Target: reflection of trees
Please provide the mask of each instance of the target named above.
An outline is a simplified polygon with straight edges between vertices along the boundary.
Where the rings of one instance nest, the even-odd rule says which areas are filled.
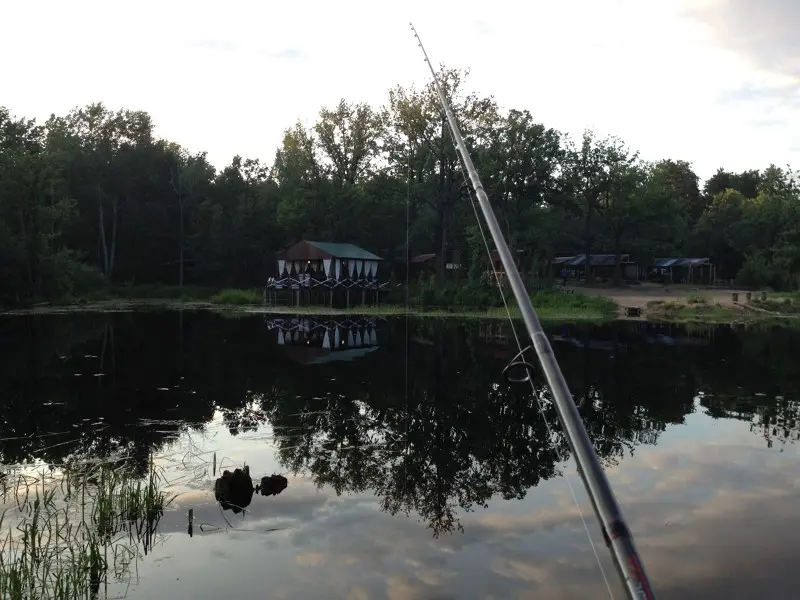
[[[491,352],[476,338],[475,329],[448,322],[422,321],[422,328],[415,328],[414,338],[421,342],[410,351],[408,398],[403,393],[405,382],[395,375],[392,388],[383,394],[330,394],[312,403],[296,391],[302,384],[268,403],[271,423],[290,435],[279,441],[279,458],[288,470],[309,472],[319,485],[329,484],[339,493],[372,490],[382,498],[382,507],[389,512],[418,513],[437,534],[459,527],[457,511],[484,505],[491,497],[520,498],[541,480],[555,476],[560,457],[569,456],[563,436],[551,441],[535,400],[525,388],[510,390],[497,382],[506,360],[502,353]],[[597,451],[604,457],[620,456],[636,443],[653,443],[664,426],[632,399],[625,404],[606,398],[605,378],[588,382],[593,401],[587,412],[587,425],[595,434]],[[546,406],[548,421],[558,429],[556,417],[541,381],[535,385]],[[403,374],[403,356],[388,356],[383,359]]]
[[[477,324],[445,320],[412,321],[406,396],[405,327],[400,319],[380,326],[377,350],[354,361],[308,365],[289,358],[258,318],[229,320],[205,313],[52,316],[0,320],[0,417],[6,424],[0,436],[0,454],[4,462],[19,462],[35,456],[54,463],[89,456],[128,456],[143,468],[149,455],[188,427],[200,427],[220,410],[232,435],[254,431],[269,420],[278,438],[279,459],[289,470],[309,473],[319,485],[329,485],[339,493],[376,491],[385,510],[394,513],[418,513],[436,533],[458,528],[457,511],[484,505],[490,497],[520,498],[541,480],[553,477],[568,451],[541,379],[535,382],[557,434],[551,442],[536,405],[525,387],[509,389],[499,381],[503,366],[516,353],[493,327],[491,337]],[[681,423],[700,404],[711,416],[750,420],[754,433],[772,441],[798,439],[798,407],[795,392],[800,385],[796,357],[800,348],[800,333],[777,330],[744,331],[721,328],[688,332],[678,327],[645,328],[632,322],[612,326],[558,327],[554,347],[599,454],[606,463],[616,463],[642,443],[653,445],[669,423]]]
[[[126,456],[143,473],[151,452],[186,428],[184,421],[201,422],[211,418],[212,408],[183,383],[179,367],[178,334],[155,337],[146,315],[119,314],[22,317],[4,320],[0,351],[0,417],[8,425],[3,431],[0,454],[4,463],[23,462],[33,457],[54,463],[86,457]],[[178,322],[176,313],[169,320]]]
[[[796,357],[800,351],[800,334],[795,330],[768,326],[742,330],[721,329],[717,332],[719,352],[705,365],[698,388],[701,404],[711,418],[731,418],[749,422],[751,432],[762,437],[770,449],[776,443],[783,444],[800,440],[800,404],[796,395],[800,385],[800,371]]]

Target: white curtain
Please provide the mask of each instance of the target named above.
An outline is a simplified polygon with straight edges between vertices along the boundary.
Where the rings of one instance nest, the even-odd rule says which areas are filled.
[[[362,344],[362,337],[361,332],[362,331],[358,330],[357,331],[355,339],[355,345],[359,348]]]
[[[341,260],[336,258],[335,263],[335,276],[337,280],[339,280],[341,275]]]
[[[374,278],[376,276],[378,267],[378,261],[372,261],[370,267],[371,265],[371,274]]]
[[[377,342],[376,329],[372,329],[371,333],[370,334],[370,343],[373,345],[377,345]]]
[[[301,261],[294,261],[294,268],[296,273],[299,274],[301,273],[302,264]]]
[[[318,261],[312,261],[312,268],[314,272],[317,272],[319,267],[319,265]]]
[[[331,267],[331,259],[323,259],[323,265],[325,274],[328,279],[330,277]]]
[[[330,343],[329,330],[326,330],[324,336],[322,344],[322,347],[327,349],[330,348]]]
[[[355,265],[356,261],[351,259],[349,260],[348,261],[348,266],[349,272],[351,279],[354,275],[355,269]]]
[[[362,271],[363,261],[361,260],[357,260],[356,263],[356,275],[361,278]]]
[[[352,330],[348,330],[347,342],[347,346],[349,347],[353,347],[354,345],[354,339],[353,335]]]
[[[277,343],[280,345],[284,345],[284,334],[283,330],[279,330],[278,335]]]
[[[278,260],[278,272],[279,270],[278,276],[281,277],[283,276],[286,264],[286,260]]]
[[[334,338],[334,346],[338,348],[340,344],[340,332],[339,327],[335,327]]]

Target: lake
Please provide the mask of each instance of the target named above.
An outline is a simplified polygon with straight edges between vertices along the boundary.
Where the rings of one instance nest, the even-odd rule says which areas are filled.
[[[226,317],[207,312],[176,311],[0,317],[0,453],[6,526],[26,510],[12,488],[25,478],[56,477],[66,466],[106,459],[122,460],[143,475],[153,460],[168,491],[177,495],[144,541],[131,534],[125,560],[115,549],[99,597],[199,599],[250,598],[444,599],[449,598],[609,598],[597,556],[616,599],[624,596],[540,376],[534,376],[536,390],[505,382],[501,371],[516,352],[508,324],[501,321],[344,317]],[[602,326],[548,326],[554,349],[628,521],[659,598],[792,599],[800,594],[800,462],[800,330],[688,327],[621,322]],[[215,500],[215,479],[246,464],[255,484],[264,476],[285,475],[288,486],[276,495],[253,494],[242,508]],[[550,436],[536,399],[555,430]]]

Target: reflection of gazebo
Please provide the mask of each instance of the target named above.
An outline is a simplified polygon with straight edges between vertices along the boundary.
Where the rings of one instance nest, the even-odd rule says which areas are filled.
[[[285,355],[292,360],[301,364],[318,364],[341,361],[349,361],[366,355],[378,349],[377,338],[377,319],[364,317],[335,319],[328,318],[318,319],[311,317],[298,316],[289,318],[281,317],[270,319],[267,323],[268,329],[277,331],[276,340],[277,345],[282,346]]]
[[[292,301],[299,305],[304,296],[310,303],[315,300],[334,305],[334,292],[344,296],[346,307],[350,305],[350,290],[354,288],[362,290],[361,299],[362,303],[366,303],[368,290],[375,292],[375,301],[378,301],[380,290],[388,288],[388,282],[380,283],[378,276],[378,263],[384,261],[380,257],[352,244],[308,241],[301,241],[277,255],[278,277],[270,279],[266,287],[270,295],[270,300],[277,300],[277,293],[281,290],[289,290],[293,295]]]

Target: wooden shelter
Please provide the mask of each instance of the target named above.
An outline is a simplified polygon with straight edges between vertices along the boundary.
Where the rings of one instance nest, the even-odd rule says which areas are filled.
[[[716,276],[716,268],[709,258],[705,257],[697,258],[674,258],[659,258],[655,260],[651,269],[651,275],[672,283],[714,283]]]
[[[434,253],[426,253],[412,256],[409,261],[410,274],[412,278],[417,279],[423,276],[436,274],[438,254]],[[461,261],[461,253],[459,249],[452,249],[445,252],[443,266],[445,273],[452,277],[458,278],[460,272],[464,271],[464,266]]]
[[[553,269],[553,276],[558,277],[562,268],[566,268],[571,278],[580,278],[585,274],[586,258],[585,253],[571,256],[556,256],[551,262]],[[589,265],[592,277],[613,279],[617,260],[616,254],[590,254]],[[622,279],[639,280],[639,266],[637,262],[631,260],[629,254],[621,254],[619,259]]]
[[[279,295],[285,295],[288,289],[290,302],[299,306],[305,300],[308,304],[321,303],[332,306],[339,304],[349,307],[359,296],[363,305],[369,299],[378,302],[380,291],[388,288],[388,282],[381,282],[378,273],[378,265],[384,259],[353,244],[309,241],[301,241],[276,255],[278,278],[270,278],[265,289],[265,303],[277,303]],[[350,294],[359,290],[361,294]]]

